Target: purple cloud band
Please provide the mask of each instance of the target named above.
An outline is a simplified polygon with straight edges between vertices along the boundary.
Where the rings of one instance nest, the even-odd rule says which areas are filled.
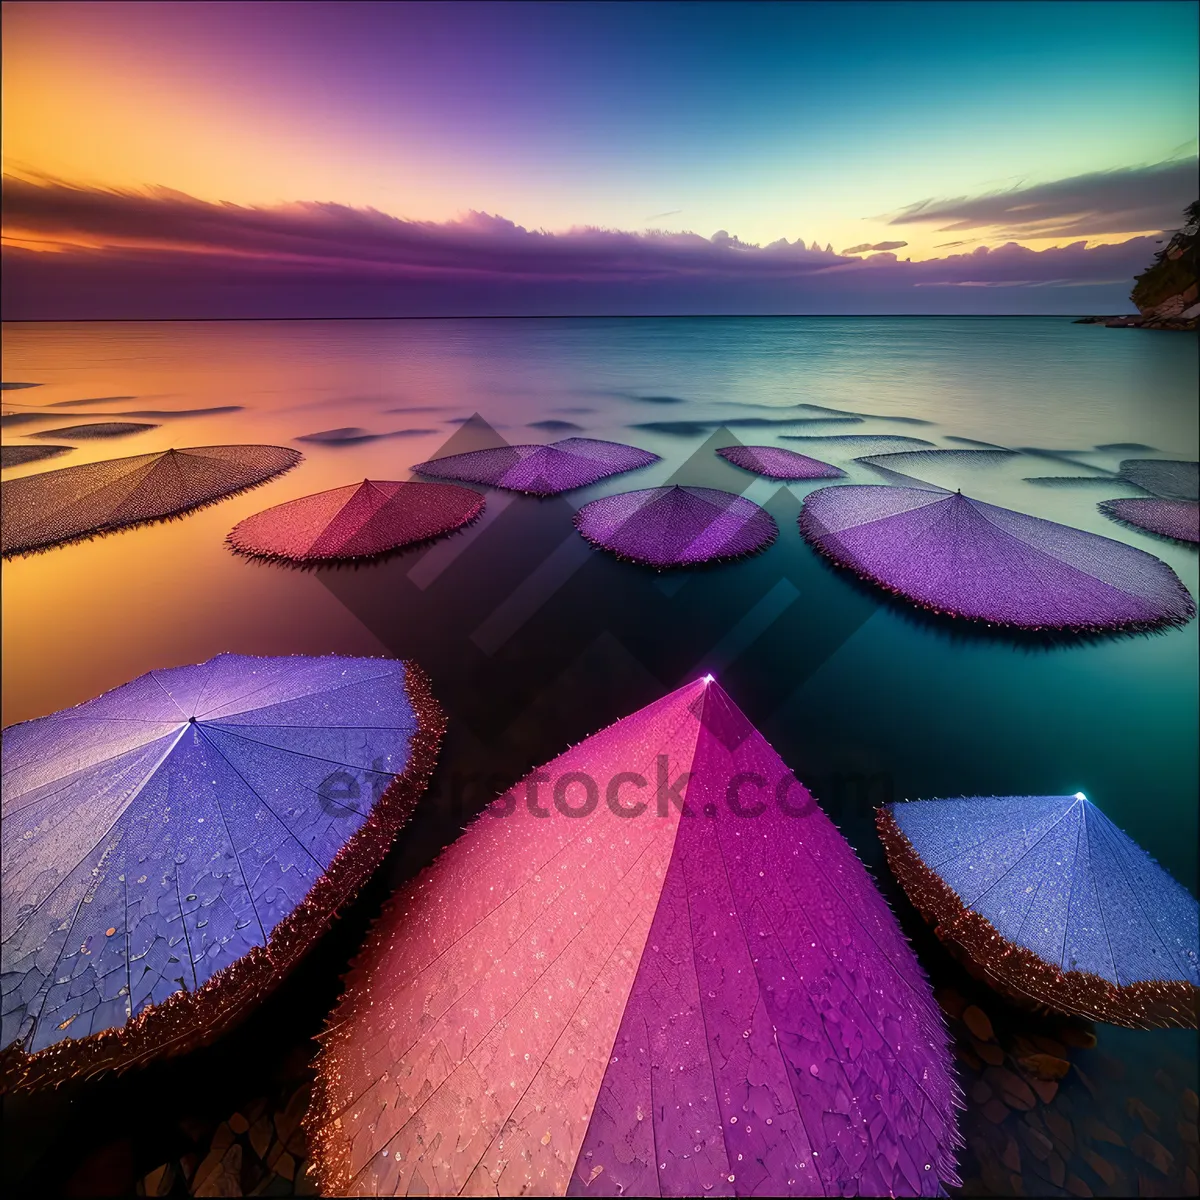
[[[1174,228],[1180,222],[1182,210],[1196,197],[1198,161],[1194,158],[1095,173],[973,197],[922,201],[890,217],[889,225],[935,223],[941,232],[959,232],[984,228],[1004,231],[1002,236],[1030,238],[1084,237]]]
[[[1028,310],[1046,311],[1046,289],[1127,281],[1149,261],[1155,242],[1151,237],[1089,248],[1084,242],[1038,252],[1013,244],[914,263],[884,251],[858,259],[782,241],[763,247],[746,244],[722,231],[708,239],[693,233],[633,233],[583,227],[559,234],[527,230],[503,218],[475,212],[445,223],[410,221],[371,210],[310,201],[267,209],[205,202],[168,190],[133,193],[70,185],[57,180],[4,179],[3,315],[7,319],[38,319],[236,316],[512,315],[537,313],[846,312],[960,311],[962,302],[928,308],[930,290],[1035,289],[1042,295]],[[1077,299],[1050,304],[1050,311],[1079,311]]]

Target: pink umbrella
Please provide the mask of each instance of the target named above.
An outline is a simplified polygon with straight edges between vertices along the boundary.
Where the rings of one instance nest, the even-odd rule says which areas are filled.
[[[956,1107],[961,1107],[943,1023],[923,973],[888,907],[846,842],[731,699],[709,677],[679,689],[568,750],[493,803],[437,861],[391,900],[347,978],[347,989],[324,1034],[307,1126],[315,1170],[325,1194],[754,1195],[934,1195],[955,1179]]]
[[[255,514],[236,525],[226,539],[235,550],[248,555],[297,562],[341,560],[373,557],[401,547],[442,536],[475,520],[484,509],[484,497],[469,489],[448,484],[367,480],[293,500]]]

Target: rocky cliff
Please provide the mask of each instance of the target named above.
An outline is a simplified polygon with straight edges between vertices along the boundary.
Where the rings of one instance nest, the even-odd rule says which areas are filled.
[[[1135,284],[1130,297],[1144,319],[1194,320],[1200,313],[1198,303],[1198,258],[1200,254],[1200,201],[1195,201],[1185,211],[1186,224],[1175,232],[1147,270],[1135,277]]]

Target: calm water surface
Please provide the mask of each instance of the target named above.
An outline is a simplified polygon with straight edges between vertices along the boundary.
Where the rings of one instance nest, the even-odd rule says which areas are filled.
[[[4,392],[4,444],[57,440],[74,448],[55,460],[4,472],[6,477],[175,446],[262,441],[303,450],[302,466],[262,488],[187,517],[4,564],[3,717],[5,725],[75,704],[151,669],[202,660],[218,652],[390,654],[416,658],[428,669],[452,724],[425,808],[365,894],[285,986],[240,1031],[186,1060],[13,1106],[5,1168],[19,1179],[57,1178],[108,1137],[119,1109],[146,1114],[134,1157],[148,1171],[171,1153],[166,1132],[191,1103],[227,1117],[293,1047],[315,1034],[338,991],[337,979],[384,894],[428,861],[492,795],[572,742],[710,669],[817,796],[880,879],[936,980],[979,998],[998,1023],[1026,1021],[971,983],[923,930],[889,880],[872,827],[872,805],[895,797],[1085,792],[1190,889],[1197,885],[1197,622],[1166,634],[1044,643],[970,630],[884,600],[818,560],[794,529],[806,486],[755,479],[716,458],[712,447],[740,442],[791,446],[846,468],[853,482],[884,481],[861,454],[988,443],[1022,452],[903,469],[946,487],[1132,543],[1167,561],[1196,595],[1197,552],[1112,524],[1095,509],[1098,501],[1137,492],[1110,478],[1123,457],[1197,457],[1196,338],[1075,325],[1062,318],[978,319],[647,319],[28,325],[6,327],[3,378],[42,386]],[[410,465],[441,452],[509,441],[548,441],[574,433],[629,441],[663,456],[656,466],[546,502],[489,491],[485,519],[462,536],[366,568],[302,571],[236,559],[222,542],[233,523],[269,505],[366,477],[408,479]],[[671,480],[733,489],[768,507],[781,527],[774,547],[744,562],[661,576],[588,549],[570,526],[574,509],[595,496]],[[1181,1086],[1196,1075],[1196,1038],[1184,1032],[1130,1033],[1099,1027],[1100,1044],[1076,1061],[1097,1097],[1072,1075],[1061,1090],[1116,1126],[1131,1094],[1164,1111],[1163,1145],[1183,1157],[1175,1100],[1152,1080],[1159,1071]],[[109,413],[158,425],[123,439],[73,441],[39,434]],[[1152,1168],[1109,1147],[1126,1183]],[[1067,1194],[1027,1169],[1026,1194]],[[335,429],[355,429],[352,441],[305,440]],[[973,1106],[963,1120],[967,1134],[982,1120]]]

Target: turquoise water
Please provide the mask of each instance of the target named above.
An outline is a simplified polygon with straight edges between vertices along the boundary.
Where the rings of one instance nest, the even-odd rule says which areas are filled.
[[[174,446],[262,440],[303,450],[306,462],[270,485],[186,518],[4,564],[4,724],[74,704],[146,671],[220,653],[388,653],[414,657],[427,668],[452,723],[436,780],[423,810],[371,888],[294,978],[245,1026],[212,1050],[78,1093],[71,1102],[102,1126],[106,1104],[146,1104],[149,1091],[192,1091],[214,1106],[320,1027],[348,956],[387,890],[422,865],[495,793],[572,742],[710,669],[825,806],[881,880],[938,983],[975,988],[926,933],[888,879],[872,826],[873,804],[900,797],[1084,792],[1191,890],[1197,889],[1197,623],[1158,635],[1042,642],[971,630],[885,600],[818,560],[799,538],[794,520],[809,485],[782,485],[738,472],[711,452],[734,442],[791,446],[846,468],[854,482],[884,482],[859,456],[880,450],[990,443],[1020,454],[903,469],[945,486],[1137,545],[1165,560],[1197,594],[1197,551],[1114,525],[1095,509],[1100,500],[1137,493],[1112,477],[1123,457],[1197,457],[1196,337],[1075,325],[1062,318],[759,319],[755,318],[26,325],[5,327],[4,378],[42,385],[4,394],[6,420],[4,444],[21,444],[95,413],[155,412],[154,429],[115,441],[80,441],[56,460],[5,472],[5,477]],[[302,572],[235,559],[222,542],[232,524],[268,505],[365,477],[406,479],[412,462],[495,438],[541,442],[572,433],[630,441],[662,455],[658,465],[549,502],[489,492],[486,517],[464,536],[363,569]],[[735,489],[772,511],[781,535],[768,551],[744,562],[660,576],[587,549],[570,526],[573,510],[592,497],[669,480]],[[1196,1075],[1195,1037],[1174,1031],[1134,1034],[1099,1028],[1098,1067],[1096,1108],[1115,1129],[1128,1093],[1163,1070],[1176,1082]],[[57,1108],[20,1161],[43,1166],[81,1119]],[[1000,1002],[975,989],[996,1023],[1028,1028]],[[359,431],[343,444],[303,439],[344,427]],[[1062,1194],[1035,1172],[1024,1183],[1028,1194]]]

